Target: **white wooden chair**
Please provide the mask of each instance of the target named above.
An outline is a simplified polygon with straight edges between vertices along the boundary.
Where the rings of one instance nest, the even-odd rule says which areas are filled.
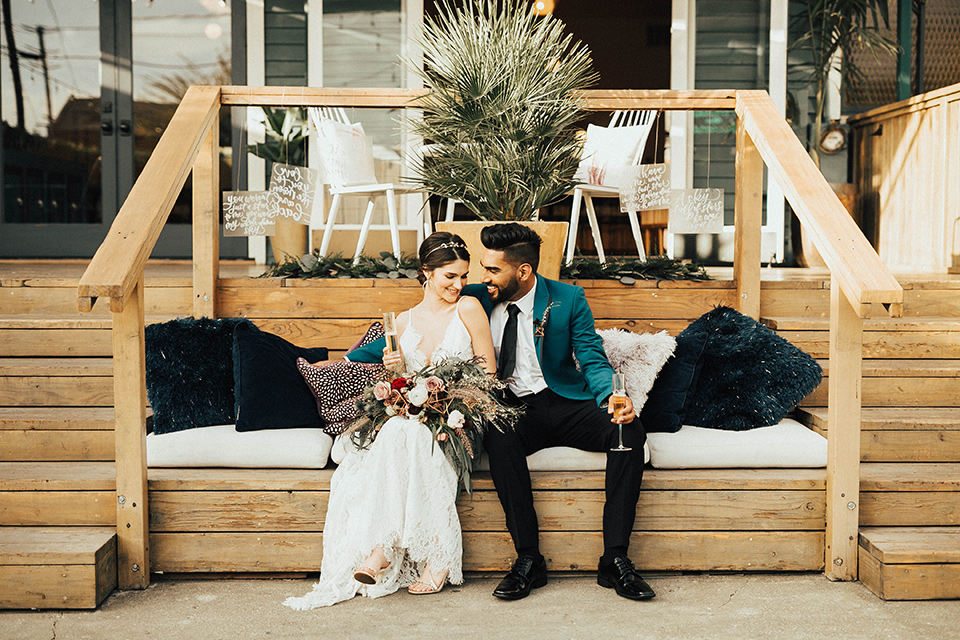
[[[392,249],[395,256],[400,259],[399,230],[397,215],[396,196],[421,191],[413,187],[391,183],[378,183],[373,173],[373,161],[372,148],[368,139],[361,141],[355,140],[351,152],[359,155],[349,158],[340,149],[332,148],[321,139],[321,157],[324,168],[325,180],[328,185],[332,200],[326,220],[319,253],[326,256],[342,198],[350,196],[366,197],[368,201],[355,252],[353,263],[357,264],[364,248],[377,198],[386,196]],[[362,137],[362,129],[350,123],[345,110],[341,108],[322,108],[312,107],[309,112],[317,132],[325,131],[324,121],[336,123],[341,131],[346,127],[353,127],[352,137],[357,138]]]
[[[581,201],[586,205],[587,216],[600,262],[605,262],[605,256],[602,244],[600,231],[593,203],[593,197],[610,197],[619,198],[619,188],[615,185],[603,185],[586,182],[575,186],[571,192],[573,199],[568,234],[566,261],[569,265],[574,255],[580,215]],[[643,111],[615,111],[606,132],[601,132],[607,135],[618,127],[632,127],[630,135],[637,139],[635,151],[631,150],[633,157],[624,159],[632,166],[639,165],[651,130],[657,118],[657,110]],[[640,260],[646,257],[637,211],[627,211]],[[584,147],[585,159],[594,152]],[[588,143],[590,130],[588,127]]]

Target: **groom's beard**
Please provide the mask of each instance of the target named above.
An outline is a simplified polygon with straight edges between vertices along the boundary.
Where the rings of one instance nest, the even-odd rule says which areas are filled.
[[[515,294],[519,291],[520,287],[518,279],[514,278],[502,288],[492,283],[487,284],[489,299],[495,304],[502,302],[511,300]]]

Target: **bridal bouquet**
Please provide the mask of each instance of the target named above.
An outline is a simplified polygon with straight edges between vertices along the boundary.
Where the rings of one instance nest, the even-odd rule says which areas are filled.
[[[507,383],[487,374],[480,365],[478,357],[467,360],[448,358],[413,373],[400,374],[387,370],[373,379],[366,387],[357,405],[361,415],[349,427],[354,443],[361,448],[369,447],[384,424],[395,415],[420,421],[432,434],[435,442],[449,459],[463,486],[471,492],[470,476],[474,461],[479,457],[481,444],[486,428],[509,429],[523,409],[506,405],[498,400],[496,392],[505,388]]]

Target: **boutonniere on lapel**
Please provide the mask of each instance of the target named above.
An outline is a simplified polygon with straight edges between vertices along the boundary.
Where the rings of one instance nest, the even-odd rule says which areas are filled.
[[[555,306],[559,306],[560,303],[552,303],[552,296],[548,299],[548,303],[541,318],[537,319],[534,319],[534,337],[538,339],[543,337],[550,313],[551,309]]]

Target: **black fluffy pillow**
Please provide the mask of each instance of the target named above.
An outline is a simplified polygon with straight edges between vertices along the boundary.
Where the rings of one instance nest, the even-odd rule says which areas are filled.
[[[676,347],[671,357],[660,370],[639,416],[646,432],[677,432],[684,423],[684,409],[694,391],[701,372],[701,357],[707,341],[707,334],[695,327],[684,330],[676,339]]]
[[[234,383],[236,406],[236,430],[241,432],[258,430],[309,427],[323,428],[324,424],[318,413],[315,398],[297,369],[297,358],[305,358],[309,363],[328,359],[327,348],[303,348],[292,344],[276,335],[261,331],[254,324],[239,325],[234,333],[233,346]]]
[[[727,430],[744,430],[777,424],[806,396],[818,386],[822,378],[822,369],[813,358],[756,321],[730,308],[721,306],[703,315],[684,331],[706,333],[707,341],[700,358],[701,371],[692,393],[686,398],[684,424]]]
[[[187,318],[146,326],[145,334],[146,383],[148,398],[153,411],[153,433],[160,434],[204,426],[230,424],[234,422],[234,388],[232,350],[234,328],[251,324],[245,319],[231,319]]]

